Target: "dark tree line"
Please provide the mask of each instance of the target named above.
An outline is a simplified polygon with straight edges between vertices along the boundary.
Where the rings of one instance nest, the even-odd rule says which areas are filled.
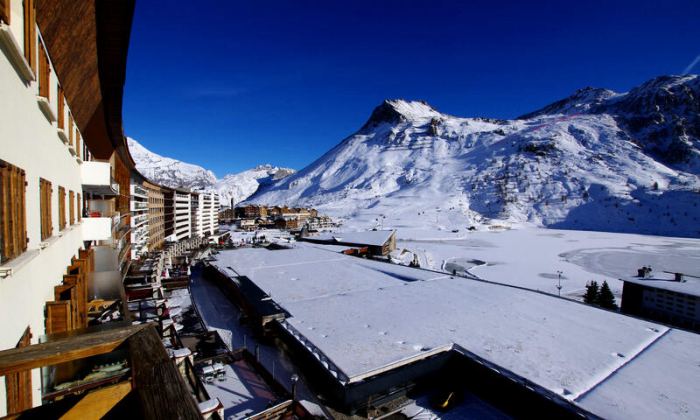
[[[618,309],[614,296],[609,286],[605,280],[600,288],[595,280],[586,284],[586,292],[583,296],[584,302],[590,304],[602,307],[602,308],[615,310]]]

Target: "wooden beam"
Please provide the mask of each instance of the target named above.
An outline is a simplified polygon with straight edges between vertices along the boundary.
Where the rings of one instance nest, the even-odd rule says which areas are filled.
[[[0,376],[5,376],[10,374],[101,354],[107,353],[113,350],[134,334],[144,329],[147,325],[136,325],[113,330],[101,331],[39,344],[21,348],[0,351]]]
[[[129,337],[130,354],[134,381],[141,405],[143,418],[150,419],[193,419],[201,420],[202,416],[180,373],[174,364],[169,358],[154,327],[151,325]]]
[[[103,388],[88,394],[75,404],[70,410],[60,417],[60,420],[79,420],[100,419],[105,415],[132,390],[131,383],[127,381]]]

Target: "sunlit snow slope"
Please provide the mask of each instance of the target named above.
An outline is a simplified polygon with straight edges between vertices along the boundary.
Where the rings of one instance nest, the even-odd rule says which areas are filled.
[[[435,227],[439,229],[462,229],[475,224],[548,226],[555,228],[629,232],[694,237],[700,236],[700,103],[700,78],[696,76],[664,76],[652,80],[622,95],[603,89],[585,88],[563,100],[515,120],[452,117],[439,112],[423,102],[386,101],[377,108],[364,126],[303,170],[259,190],[248,201],[261,204],[279,204],[312,206],[329,215],[344,217],[358,227]]]

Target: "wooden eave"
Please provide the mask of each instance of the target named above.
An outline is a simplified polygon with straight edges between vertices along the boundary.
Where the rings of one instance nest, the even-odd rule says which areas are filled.
[[[74,0],[68,1],[36,0],[37,23],[74,119],[92,155],[98,159],[109,159],[115,150],[130,171],[136,167],[129,153],[122,127],[122,110],[123,88],[125,80],[127,55],[135,0]]]

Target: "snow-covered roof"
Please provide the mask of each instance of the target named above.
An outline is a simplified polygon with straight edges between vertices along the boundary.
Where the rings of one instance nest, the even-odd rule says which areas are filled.
[[[391,237],[395,232],[395,230],[379,230],[375,231],[349,232],[326,234],[324,234],[307,238],[315,241],[326,241],[330,243],[359,244],[373,246],[383,246]]]
[[[657,276],[650,278],[632,277],[620,279],[623,281],[640,285],[653,288],[667,290],[679,293],[700,297],[700,279],[695,277],[685,276],[683,282],[676,281],[672,275],[664,277]]]
[[[285,322],[314,346],[350,383],[442,351],[460,348],[579,405],[592,413],[606,417],[659,417],[647,413],[663,411],[665,418],[692,418],[700,415],[700,402],[691,391],[677,391],[678,383],[692,391],[700,384],[700,335],[680,332],[661,325],[533,291],[345,256],[313,248],[269,251],[262,248],[220,252],[214,265],[234,268],[239,274],[246,275],[292,315]],[[666,370],[678,373],[680,380],[656,377]],[[646,413],[644,406],[654,404],[654,409]]]

